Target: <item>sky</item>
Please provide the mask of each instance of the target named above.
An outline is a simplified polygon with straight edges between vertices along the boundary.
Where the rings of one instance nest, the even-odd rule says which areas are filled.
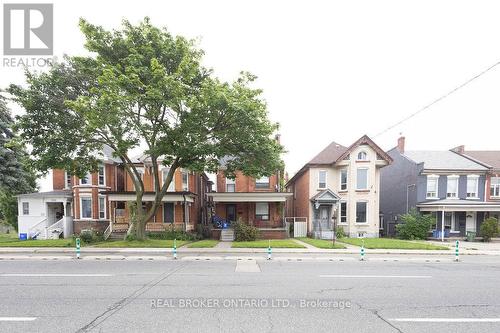
[[[394,147],[401,132],[406,138],[406,149],[411,150],[425,149],[444,150],[463,144],[469,149],[500,149],[498,137],[500,130],[500,66],[496,67],[416,116],[379,136],[375,135],[420,109],[500,61],[500,21],[498,17],[499,1],[352,1],[205,1],[136,1],[54,0],[54,52],[55,56],[84,54],[83,39],[77,25],[80,17],[109,29],[119,28],[122,18],[136,23],[149,15],[154,25],[167,27],[170,32],[197,39],[205,52],[204,65],[213,68],[216,75],[225,80],[234,80],[243,69],[258,76],[257,86],[263,89],[271,120],[280,123],[281,140],[287,151],[284,158],[290,176],[332,141],[348,146],[365,133],[386,151]],[[24,83],[23,69],[0,67],[0,89],[11,83]],[[13,111],[18,114],[23,111],[12,104]],[[42,189],[48,189],[48,182],[42,181]]]

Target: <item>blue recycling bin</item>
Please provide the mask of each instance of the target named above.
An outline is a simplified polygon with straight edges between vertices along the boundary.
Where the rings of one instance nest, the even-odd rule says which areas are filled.
[[[20,233],[19,236],[19,240],[27,240],[27,233]]]

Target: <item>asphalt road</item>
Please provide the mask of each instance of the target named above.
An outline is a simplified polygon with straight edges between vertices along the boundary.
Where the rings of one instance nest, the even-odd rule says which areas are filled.
[[[468,256],[458,263],[449,261],[373,260],[361,262],[350,256],[340,260],[299,260],[282,257],[270,261],[248,258],[240,260],[217,259],[143,260],[0,260],[0,332],[292,332],[296,331],[339,332],[500,332],[500,258]]]

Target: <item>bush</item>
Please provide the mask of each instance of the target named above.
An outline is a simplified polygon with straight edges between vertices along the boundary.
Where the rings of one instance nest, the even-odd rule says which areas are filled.
[[[181,230],[177,230],[173,229],[174,230],[168,230],[160,232],[151,232],[147,233],[147,237],[151,239],[169,240],[173,240],[173,239],[190,241],[199,239],[198,235],[186,232]]]
[[[346,234],[343,228],[344,227],[336,227],[336,238],[338,239],[345,238],[346,236]]]
[[[104,240],[103,235],[103,234],[96,231],[92,229],[85,229],[80,232],[79,236],[78,236],[83,243],[87,243],[88,244],[102,241]]]
[[[490,238],[497,236],[499,232],[499,228],[498,221],[496,218],[491,217],[483,221],[480,228],[480,234],[483,238],[483,241],[488,242],[492,239]]]
[[[422,215],[413,208],[409,213],[401,216],[403,223],[396,225],[396,229],[397,237],[401,239],[413,240],[418,239],[426,239],[431,228],[435,221],[435,219],[430,215]]]
[[[239,221],[232,223],[235,233],[235,240],[238,241],[252,241],[256,240],[259,236],[259,231],[256,227],[248,225],[240,221]]]

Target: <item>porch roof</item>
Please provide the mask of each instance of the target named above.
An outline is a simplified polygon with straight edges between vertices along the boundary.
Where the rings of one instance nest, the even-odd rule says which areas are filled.
[[[42,192],[38,192],[23,194],[18,195],[15,197],[22,198],[46,198],[57,199],[61,198],[66,199],[71,199],[72,197],[72,191],[70,190],[52,190],[54,191]]]
[[[162,202],[183,202],[185,198],[185,202],[194,202],[194,198],[196,194],[186,191],[181,192],[167,192],[163,198],[162,197]],[[109,201],[136,201],[136,191],[107,191],[102,193],[107,195]],[[143,196],[143,202],[149,202],[154,201],[155,197],[155,192],[145,192]]]
[[[422,211],[442,211],[443,209],[446,211],[500,211],[500,203],[479,201],[458,199],[444,199],[417,204],[417,207]]]
[[[293,193],[285,192],[212,192],[207,194],[207,196],[212,198],[214,202],[285,202],[287,198],[293,195]]]

